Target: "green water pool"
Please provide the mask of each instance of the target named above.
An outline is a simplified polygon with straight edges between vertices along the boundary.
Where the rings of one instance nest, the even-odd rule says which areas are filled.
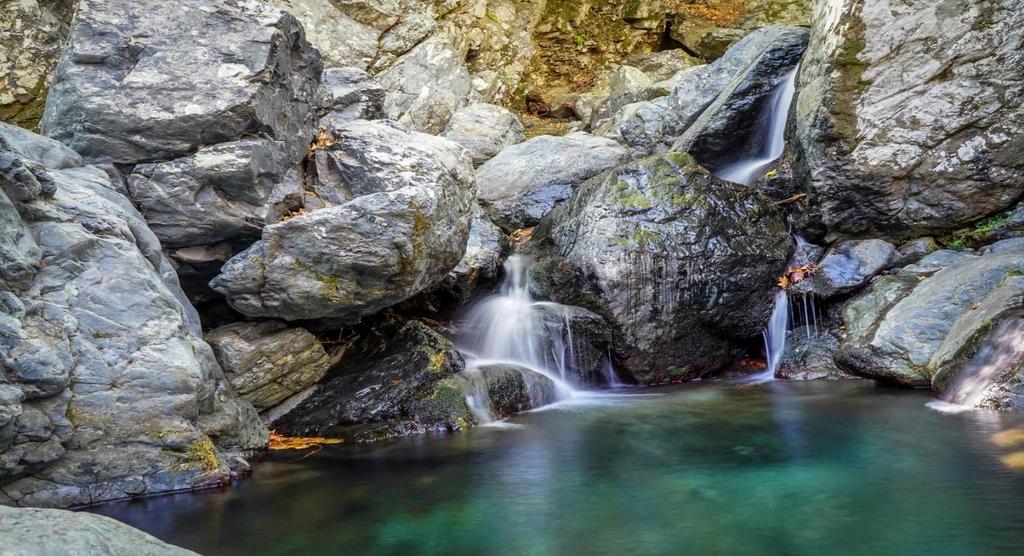
[[[379,445],[329,447],[302,460],[300,453],[278,453],[256,465],[252,477],[220,491],[170,496],[94,508],[167,541],[205,554],[476,555],[892,554],[951,555],[1024,553],[1024,472],[1006,464],[1024,445],[1005,441],[1008,432],[1024,426],[1022,417],[992,412],[941,413],[928,408],[926,393],[875,387],[869,382],[793,383],[775,382],[759,385],[710,383],[584,398],[515,417],[504,427],[485,427],[458,434],[422,436]]]

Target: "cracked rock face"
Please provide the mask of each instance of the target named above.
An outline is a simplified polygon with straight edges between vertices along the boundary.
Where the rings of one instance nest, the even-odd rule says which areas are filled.
[[[0,179],[0,333],[0,502],[24,505],[66,506],[210,485],[225,479],[230,473],[228,461],[266,444],[267,433],[251,405],[238,399],[224,379],[211,350],[201,339],[197,314],[186,300],[156,238],[135,208],[101,168],[81,165],[77,155],[57,142],[0,123],[0,144],[7,145],[0,159],[14,160],[50,187],[12,201],[14,186],[5,173]]]
[[[61,43],[67,35],[67,21],[75,4],[74,0],[22,0],[0,3],[0,120],[8,123],[34,129],[42,115],[47,90],[60,53]]]
[[[252,0],[220,4],[202,0],[163,1],[81,0],[72,25],[71,35],[56,72],[41,127],[45,134],[65,143],[89,160],[130,164],[147,161],[165,160],[193,153],[198,147],[233,140],[255,131],[287,144],[290,158],[305,152],[312,135],[312,108],[321,67],[319,56],[306,42],[300,24],[288,14]]]
[[[229,261],[210,285],[225,296],[233,308],[246,315],[283,318],[289,320],[331,317],[353,320],[402,301],[439,282],[459,263],[465,253],[476,189],[470,156],[464,149],[446,139],[406,130],[394,122],[359,120],[330,131],[335,139],[326,151],[331,175],[321,175],[321,197],[329,200],[328,206],[264,227],[262,239]]]
[[[329,358],[321,345],[311,333],[300,327],[290,328],[279,321],[265,321],[254,323],[237,323],[216,328],[205,335],[204,339],[210,344],[230,383],[237,393],[261,412],[273,408],[292,396],[305,390],[323,378],[329,366]]]
[[[1016,0],[990,2],[913,0],[899,3],[869,0],[816,3],[810,47],[800,69],[796,107],[797,170],[810,187],[811,203],[819,207],[821,223],[830,237],[877,233],[891,236],[920,235],[954,228],[1012,205],[1024,190],[1024,141],[1019,131],[1024,125],[1024,58],[1020,54],[1024,38],[1024,12]]]

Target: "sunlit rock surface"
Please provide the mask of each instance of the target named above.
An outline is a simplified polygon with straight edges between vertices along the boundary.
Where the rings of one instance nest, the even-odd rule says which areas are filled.
[[[1024,289],[1024,252],[1014,240],[1006,240],[1003,245],[997,244],[984,254],[962,254],[939,250],[893,275],[876,278],[870,287],[854,299],[843,311],[847,335],[836,356],[841,366],[859,375],[914,386],[932,386],[937,375],[957,372],[977,350],[986,331],[1009,312],[1018,308]]]
[[[505,147],[521,142],[525,139],[523,125],[515,114],[500,106],[482,103],[475,103],[460,109],[454,115],[441,135],[459,144],[469,151],[475,164],[482,164],[499,153]]]
[[[628,157],[627,151],[613,141],[580,132],[560,137],[542,136],[505,148],[477,170],[478,196],[487,215],[499,226],[507,231],[533,226],[556,205],[569,198],[576,186],[587,178],[625,162]]]
[[[204,340],[209,343],[228,380],[239,396],[248,401],[260,412],[273,408],[294,395],[302,392],[323,378],[330,364],[328,356],[316,337],[301,327],[289,327],[279,321],[263,321],[253,323],[243,322],[219,327],[204,334]]]
[[[145,533],[114,519],[90,513],[51,509],[19,508],[7,508],[0,505],[0,535],[4,540],[3,553],[12,556],[32,556],[58,554],[130,554],[140,556],[197,556],[194,552],[167,544]]]
[[[1024,123],[1024,58],[1020,54],[1024,31],[1024,11],[1017,0],[989,2],[913,0],[897,4],[882,0],[817,2],[809,50],[800,69],[794,141],[798,150],[797,167],[812,193],[809,202],[820,211],[819,219],[828,236],[860,235],[910,236],[951,229],[1009,207],[1024,191],[1024,143],[1019,132]]]

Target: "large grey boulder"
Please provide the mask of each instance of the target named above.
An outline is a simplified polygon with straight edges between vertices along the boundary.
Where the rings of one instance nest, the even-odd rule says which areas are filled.
[[[475,164],[479,165],[498,154],[504,147],[525,141],[524,127],[517,116],[507,109],[495,105],[483,103],[474,103],[458,110],[449,121],[445,130],[441,135],[466,148],[470,153]]]
[[[226,296],[231,306],[245,315],[283,318],[287,320],[332,317],[353,320],[399,302],[439,282],[463,257],[469,232],[475,188],[471,160],[464,149],[445,139],[403,129],[393,122],[354,121],[332,131],[334,138],[329,151],[331,174],[330,202],[326,207],[264,227],[261,240],[230,260],[210,286]]]
[[[613,141],[577,131],[564,136],[540,136],[504,149],[496,156],[477,169],[478,197],[488,216],[499,226],[507,231],[534,226],[546,214],[559,203],[569,198],[575,186],[588,178],[624,162],[628,157],[628,152]]]
[[[465,252],[458,265],[437,284],[422,294],[424,298],[417,305],[433,308],[435,312],[459,308],[471,299],[474,293],[495,283],[502,265],[506,248],[505,234],[494,224],[485,217],[479,207],[475,205]]]
[[[475,424],[475,418],[466,403],[464,393],[451,378],[465,369],[463,358],[449,341],[418,321],[410,321],[398,329],[363,339],[353,347],[328,381],[291,411],[275,422],[275,429],[285,435],[335,437],[357,442],[368,442],[404,435],[430,431],[460,430]]]
[[[197,556],[194,552],[170,545],[114,519],[90,513],[51,509],[25,508],[11,508],[0,506],[0,535],[4,539],[3,554],[10,556],[60,556],[69,554],[90,555],[184,556]]]
[[[330,362],[327,354],[322,346],[311,333],[301,327],[289,327],[279,321],[250,322],[236,323],[219,327],[206,333],[203,339],[209,343],[228,380],[239,396],[253,404],[256,409],[262,412],[277,406],[289,398],[304,391],[318,382],[327,372]]]
[[[65,143],[89,160],[126,164],[169,159],[192,154],[198,147],[235,140],[254,131],[287,144],[286,156],[296,159],[307,149],[313,129],[312,108],[321,67],[319,54],[309,46],[296,19],[257,0],[241,0],[231,3],[189,0],[171,3],[155,0],[80,0],[65,51],[57,68],[41,127],[44,133]]]
[[[858,375],[913,386],[932,386],[937,375],[959,372],[965,361],[976,353],[983,336],[996,322],[1019,307],[1024,291],[1024,251],[1012,245],[1008,249],[995,248],[982,255],[952,253],[938,250],[894,275],[879,277],[844,309],[844,322],[848,334],[836,355],[841,366]]]
[[[671,153],[627,164],[584,182],[569,202],[545,217],[525,250],[537,258],[531,270],[531,282],[538,293],[565,304],[582,306],[603,316],[614,328],[613,349],[626,370],[643,383],[699,377],[724,365],[733,353],[729,338],[747,338],[759,335],[772,310],[772,291],[785,266],[792,246],[780,214],[755,191],[714,178],[687,154]]]
[[[664,151],[707,113],[678,150],[685,150],[694,145],[700,132],[706,129],[704,142],[716,137],[726,142],[746,141],[758,118],[757,112],[765,103],[787,68],[792,68],[799,59],[807,40],[807,32],[803,29],[781,26],[769,26],[754,31],[730,47],[724,55],[710,64],[686,70],[678,79],[667,98],[651,100],[643,109],[634,104],[626,104],[596,130],[597,134],[614,139],[630,148],[636,157]]]
[[[388,91],[385,103],[385,112],[388,117],[405,124],[413,130],[436,134],[442,132],[455,112],[466,104],[470,88],[470,76],[464,61],[464,55],[446,35],[434,35],[410,50],[377,76],[378,80]]]
[[[810,293],[822,298],[828,298],[849,293],[862,287],[876,274],[885,268],[892,260],[896,253],[896,248],[890,243],[880,239],[842,241],[832,246],[815,266],[813,273],[806,279],[794,284],[792,290],[797,293]]]
[[[68,166],[76,155],[58,142],[0,123],[0,142],[18,146],[2,154],[18,158],[36,177],[54,186],[37,197],[11,203],[5,192],[0,194],[0,226],[5,227],[0,247],[0,363],[7,384],[0,384],[0,413],[8,423],[0,426],[0,500],[19,505],[67,506],[212,485],[224,481],[243,460],[239,457],[266,444],[268,434],[251,405],[237,398],[223,376],[209,346],[202,341],[197,314],[187,301],[157,239],[130,201],[120,193],[104,171],[92,166]]]
[[[829,236],[866,235],[910,236],[955,228],[1010,206],[1024,191],[1024,145],[1020,131],[1024,123],[1024,85],[1018,77],[1024,72],[1024,57],[1020,57],[1024,13],[1017,0],[1001,0],[993,2],[911,0],[897,4],[883,0],[819,2],[814,9],[812,38],[799,74],[795,134],[798,173],[809,188],[809,202],[820,211],[820,221]]]

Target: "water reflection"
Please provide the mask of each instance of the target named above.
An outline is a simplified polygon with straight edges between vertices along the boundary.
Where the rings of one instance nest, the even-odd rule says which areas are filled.
[[[224,491],[166,497],[98,509],[167,540],[207,554],[516,554],[749,554],[782,553],[922,554],[1011,553],[1024,544],[1024,527],[1018,517],[1024,494],[1024,475],[1000,461],[1024,450],[1008,433],[1000,446],[991,435],[1024,426],[1017,415],[938,414],[924,407],[925,393],[875,388],[865,382],[802,384],[778,381],[759,385],[708,384],[575,399],[512,419],[517,428],[486,427],[455,435],[418,437],[384,445],[333,447],[300,462],[270,461],[258,465],[253,478]]]

